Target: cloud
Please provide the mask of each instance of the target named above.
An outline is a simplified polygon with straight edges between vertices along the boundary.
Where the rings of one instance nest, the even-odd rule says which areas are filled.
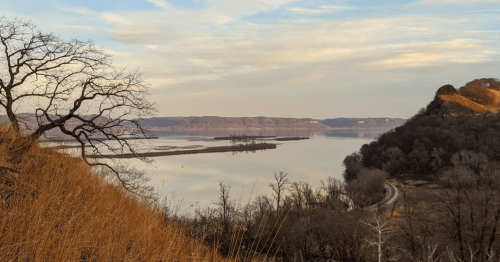
[[[436,42],[425,42],[408,44],[388,45],[386,49],[391,49],[395,51],[378,60],[367,64],[368,68],[375,68],[378,70],[402,67],[406,68],[417,67],[422,67],[452,62],[453,63],[478,63],[492,61],[497,59],[497,51],[488,50],[487,41],[481,41],[473,39],[455,39],[450,41]]]
[[[142,68],[146,68],[148,78],[155,79],[154,86],[158,88],[189,82],[193,80],[210,80],[223,79],[232,75],[290,67],[301,64],[311,64],[323,62],[340,63],[350,60],[358,61],[363,70],[379,70],[398,67],[415,68],[450,63],[466,63],[490,61],[496,57],[498,48],[488,43],[495,41],[487,31],[479,30],[471,30],[477,22],[468,18],[455,19],[421,16],[335,20],[321,19],[307,19],[284,24],[256,24],[248,22],[235,22],[229,27],[221,27],[214,31],[210,25],[203,24],[203,15],[197,11],[187,11],[183,13],[174,13],[170,20],[162,20],[167,14],[162,12],[127,15],[127,21],[116,25],[106,33],[116,41],[121,43],[142,45],[144,49],[135,49],[124,62],[132,61]],[[320,73],[312,73],[296,80],[303,83],[313,80]],[[159,68],[169,68],[168,72]]]
[[[320,8],[315,9],[301,8],[297,7],[293,8],[287,8],[288,11],[296,13],[305,14],[327,14],[339,12],[347,10],[352,9],[351,7],[339,6],[331,5],[329,6],[320,6]]]
[[[125,19],[118,15],[113,13],[106,12],[101,14],[101,18],[102,16],[106,21],[116,23],[124,22],[125,20]]]
[[[103,38],[105,46],[113,52],[114,63],[119,67],[140,68],[154,89],[155,97],[162,103],[164,115],[171,111],[179,115],[203,113],[217,115],[244,115],[246,111],[253,115],[310,116],[313,111],[341,112],[346,105],[339,102],[338,106],[330,104],[336,96],[345,100],[362,96],[371,97],[368,90],[394,88],[410,79],[422,81],[432,81],[420,79],[416,73],[433,74],[443,68],[461,67],[463,71],[477,72],[472,66],[499,61],[498,30],[493,28],[484,28],[497,18],[492,15],[473,16],[457,14],[433,15],[408,13],[395,15],[361,16],[342,18],[315,18],[314,14],[328,14],[346,10],[351,7],[319,5],[306,8],[289,6],[290,0],[265,1],[261,0],[252,1],[234,0],[209,1],[201,10],[177,9],[169,5],[166,0],[148,0],[160,8],[150,11],[136,11],[90,12],[73,8],[74,12],[82,15],[69,14],[57,17],[57,27],[83,35],[88,34],[90,39]],[[253,23],[249,15],[274,10],[290,15],[290,12],[314,15],[292,21],[292,16],[274,23]],[[221,105],[210,112],[200,108],[210,108],[210,104]],[[184,109],[186,100],[195,105],[192,109]],[[416,109],[405,109],[400,112],[415,113]],[[440,77],[434,76],[433,81],[438,81]],[[447,71],[448,76],[455,73]],[[377,106],[373,100],[370,105]]]

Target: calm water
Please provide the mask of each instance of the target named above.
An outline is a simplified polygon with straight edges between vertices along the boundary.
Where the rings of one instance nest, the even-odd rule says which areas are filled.
[[[150,174],[151,179],[150,183],[174,205],[181,205],[181,212],[189,212],[189,206],[194,205],[205,207],[217,199],[220,181],[231,186],[230,198],[244,203],[258,195],[271,193],[268,185],[273,179],[274,172],[284,171],[288,173],[290,181],[302,181],[307,182],[313,186],[320,186],[320,181],[325,180],[329,177],[340,178],[343,171],[342,162],[346,155],[358,150],[363,144],[368,143],[381,133],[358,133],[344,131],[319,134],[309,134],[311,139],[295,141],[273,142],[279,144],[276,149],[262,151],[237,153],[229,152],[156,157],[152,168],[134,159],[126,161],[130,164],[146,171]],[[147,141],[141,146],[145,151],[152,151],[157,149],[178,150],[182,148],[201,148],[205,147],[230,145],[230,141],[218,141],[213,139],[213,135],[178,135],[166,133],[155,133],[161,138]]]

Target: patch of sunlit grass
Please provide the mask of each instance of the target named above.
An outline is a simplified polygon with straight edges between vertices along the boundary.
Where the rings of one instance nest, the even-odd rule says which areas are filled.
[[[122,189],[104,181],[78,158],[56,152],[52,149],[39,147],[36,142],[20,136],[6,127],[0,129],[0,261],[224,261],[214,250],[204,246],[196,239],[186,236],[176,224],[163,216],[160,211],[139,200]]]

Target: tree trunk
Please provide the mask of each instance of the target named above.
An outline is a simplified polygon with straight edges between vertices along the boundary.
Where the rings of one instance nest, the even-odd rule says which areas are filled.
[[[12,106],[9,107],[9,103],[11,106],[11,102],[10,104],[9,102],[6,108],[6,112],[12,127],[16,132],[20,132],[20,129],[17,117],[16,116],[12,109]]]

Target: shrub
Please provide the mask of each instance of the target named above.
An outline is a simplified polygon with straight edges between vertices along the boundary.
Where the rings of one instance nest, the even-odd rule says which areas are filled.
[[[355,152],[350,155],[346,156],[344,160],[343,161],[343,165],[345,168],[345,172],[344,170],[343,176],[346,181],[357,179],[360,172],[363,167],[363,158],[360,152]]]
[[[449,84],[447,85],[443,85],[445,86],[440,87],[436,93],[436,95],[448,95],[457,94],[458,92],[455,88],[455,87]]]
[[[384,183],[387,177],[387,173],[379,169],[362,169],[359,175],[357,180],[354,180],[347,183],[346,190],[353,201],[356,205],[364,206],[372,204],[380,201],[385,197],[384,190],[385,190]]]

